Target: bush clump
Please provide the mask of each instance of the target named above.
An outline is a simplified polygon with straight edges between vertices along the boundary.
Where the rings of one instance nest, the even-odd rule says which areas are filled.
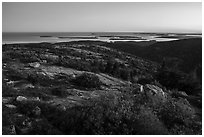
[[[176,70],[164,68],[164,69],[159,70],[155,76],[156,80],[157,80],[164,86],[169,89],[177,89],[182,91],[186,91],[187,94],[191,95],[195,95],[201,91],[201,86],[199,82],[194,78],[190,75],[184,73]]]
[[[73,81],[75,84],[75,85],[86,88],[100,88],[101,84],[102,84],[100,80],[96,75],[88,73],[83,73],[83,74],[75,78]]]
[[[69,94],[66,89],[65,87],[55,87],[57,88],[53,88],[51,91],[52,95],[54,95],[60,97],[65,97],[69,95]]]
[[[118,99],[117,104],[107,97],[103,97],[98,100],[92,102],[90,106],[78,106],[70,108],[65,111],[57,111],[49,108],[42,112],[49,120],[53,125],[53,126],[58,127],[59,131],[60,131],[64,134],[79,135],[120,135],[143,134],[149,135],[156,134],[168,134],[168,131],[163,123],[158,119],[156,114],[150,109],[144,106],[138,106],[132,102],[131,98],[125,95],[121,95]]]
[[[195,114],[194,108],[193,110],[190,105],[186,100],[182,99],[177,100],[173,99],[169,99],[168,101],[160,106],[160,109],[158,113],[157,114],[160,120],[163,121],[166,126],[169,130],[169,131],[173,131],[177,130],[177,133],[179,130],[183,132],[183,134],[189,134],[184,130],[188,128],[191,129],[193,128],[188,125],[194,125],[195,120],[194,122],[193,118]],[[195,131],[197,130],[193,131],[192,132],[197,132]],[[194,134],[196,133],[192,133]]]

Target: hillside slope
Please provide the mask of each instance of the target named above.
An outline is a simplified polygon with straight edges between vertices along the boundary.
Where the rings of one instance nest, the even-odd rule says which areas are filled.
[[[193,38],[191,39],[186,39],[173,41],[159,42],[151,44],[147,46],[141,46],[140,42],[117,42],[109,44],[106,46],[111,47],[118,50],[133,54],[134,55],[150,60],[160,63],[164,61],[168,67],[170,67],[178,69],[186,73],[192,73],[196,72],[197,77],[201,82],[202,76],[202,38]]]
[[[183,91],[168,90],[154,79],[154,76],[160,67],[157,63],[143,59],[139,57],[112,49],[104,46],[107,43],[99,42],[71,42],[69,43],[58,43],[52,44],[48,43],[28,44],[19,44],[3,45],[2,62],[3,62],[2,71],[2,130],[3,134],[14,134],[21,135],[30,134],[35,135],[39,134],[43,135],[47,134],[51,135],[56,134],[79,135],[110,135],[121,135],[144,134],[148,135],[159,134],[202,134],[201,114],[200,109],[196,110],[189,100],[191,98]]]

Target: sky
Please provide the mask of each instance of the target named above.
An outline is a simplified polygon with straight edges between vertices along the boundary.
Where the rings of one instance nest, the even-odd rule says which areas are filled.
[[[163,2],[165,3],[152,2],[154,3],[148,2],[143,3],[139,2],[111,2],[113,3],[88,2],[84,3],[80,2],[74,3],[68,2],[64,3],[60,2],[52,2],[48,3],[36,2],[32,3],[30,2],[26,3],[20,2],[16,3],[12,2],[3,2],[2,7],[2,31],[5,32],[193,32],[198,33],[202,32],[202,2],[196,2],[195,3],[189,2]]]

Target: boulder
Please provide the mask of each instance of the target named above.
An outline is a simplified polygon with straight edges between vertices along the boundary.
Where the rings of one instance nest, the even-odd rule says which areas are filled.
[[[25,101],[27,101],[27,98],[22,96],[18,96],[16,99],[16,101],[20,102]]]
[[[32,97],[31,100],[34,101],[40,101],[40,98],[38,97]]]
[[[71,75],[72,78],[76,78],[76,75],[74,74]]]
[[[34,88],[36,87],[31,84],[24,84],[20,87],[24,89],[30,88]]]
[[[154,95],[158,95],[165,96],[165,94],[162,89],[154,85],[146,84],[145,87],[145,89],[149,91]]]
[[[146,84],[143,88],[144,92],[143,94],[145,95],[146,99],[147,99],[153,103],[154,104],[158,104],[166,101],[167,100],[167,96],[166,93],[164,93],[162,89],[154,85]]]
[[[12,109],[16,109],[16,106],[11,104],[6,104],[5,106],[8,108]]]
[[[40,67],[40,63],[36,62],[32,62],[34,63],[29,63],[29,66],[35,68],[39,68]]]
[[[143,85],[140,85],[140,92],[144,92],[144,90]]]
[[[40,98],[38,97],[28,97],[18,96],[16,99],[16,101],[20,102],[25,101],[40,101]]]
[[[15,82],[16,81],[11,81],[11,80],[5,83],[10,86],[14,86]]]

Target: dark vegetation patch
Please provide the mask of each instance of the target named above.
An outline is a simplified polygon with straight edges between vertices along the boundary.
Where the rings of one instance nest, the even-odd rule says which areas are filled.
[[[75,85],[80,86],[86,88],[93,88],[100,89],[100,87],[102,84],[100,80],[96,75],[88,73],[83,73],[83,74],[79,76],[72,80],[74,81],[72,81]]]
[[[151,103],[148,103],[148,101],[140,100],[139,94],[134,97],[130,94],[126,94],[119,96],[118,103],[114,104],[111,99],[104,97],[96,101],[92,102],[90,106],[79,106],[62,111],[59,110],[54,107],[44,104],[40,104],[35,102],[25,103],[20,103],[19,110],[22,114],[31,115],[27,113],[37,106],[41,107],[42,113],[42,118],[46,118],[49,124],[50,124],[54,127],[56,131],[59,131],[63,134],[103,134],[107,135],[110,134],[114,135],[127,134],[146,134],[150,135],[169,134],[177,134],[181,132],[184,134],[197,134],[200,129],[199,125],[192,119],[194,114],[192,110],[183,102],[178,100],[173,99],[169,99],[169,101],[163,104],[152,107]],[[37,131],[38,134],[41,134],[41,131]],[[44,133],[47,134],[47,132]]]
[[[181,91],[185,91],[187,94],[192,95],[196,95],[201,92],[201,86],[198,80],[180,71],[174,70],[175,69],[162,68],[155,76],[158,81],[164,86],[170,89],[176,89]]]
[[[151,45],[147,46],[142,46],[141,47],[140,42],[117,42],[108,44],[105,46],[110,47],[122,51],[147,59],[160,63],[162,63],[162,62],[164,58],[166,59],[166,63],[169,67],[173,67],[177,66],[176,70],[177,69],[178,69],[186,73],[191,73],[195,69],[197,68],[197,76],[200,81],[202,79],[201,76],[202,75],[198,75],[202,70],[200,68],[202,57],[202,39],[200,38],[192,38],[190,39],[186,39],[173,41],[165,42],[157,42]],[[176,58],[180,62],[177,62],[174,60],[172,60]],[[178,65],[176,64],[179,63]]]

